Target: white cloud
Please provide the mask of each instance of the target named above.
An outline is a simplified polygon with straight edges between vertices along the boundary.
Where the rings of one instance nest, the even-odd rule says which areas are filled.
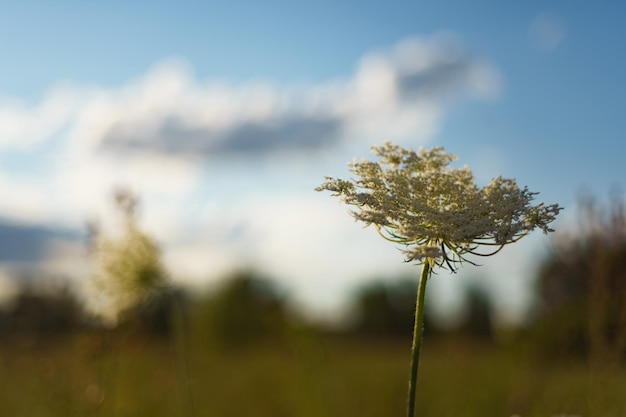
[[[164,262],[174,270],[173,281],[177,283],[203,288],[215,282],[237,268],[242,264],[235,248],[230,248],[225,244],[211,242],[209,238],[203,241],[198,240],[192,243],[182,244],[175,245],[165,252]]]
[[[30,106],[22,101],[7,97],[0,98],[0,148],[11,149],[27,149],[49,140],[57,132],[68,124],[72,123],[78,109],[83,103],[89,89],[81,90],[66,84],[61,84],[50,89],[37,105]]]
[[[358,64],[352,77],[308,86],[279,86],[264,81],[237,85],[196,80],[189,66],[180,60],[166,60],[154,66],[144,75],[120,87],[106,89],[91,87],[82,89],[60,85],[50,90],[38,104],[30,106],[11,100],[0,101],[0,147],[13,148],[45,142],[58,135],[65,135],[68,157],[98,152],[105,148],[166,153],[210,154],[225,152],[256,152],[284,148],[320,148],[352,136],[418,137],[424,140],[436,133],[439,121],[450,101],[464,96],[491,97],[499,91],[500,81],[497,71],[483,60],[471,54],[461,42],[450,34],[441,34],[426,38],[408,38],[390,49],[366,54]]]
[[[55,220],[53,215],[47,210],[49,208],[50,196],[41,190],[41,184],[38,184],[21,177],[11,176],[4,172],[0,172],[0,189],[2,189],[4,198],[0,204],[0,217],[26,223],[41,225]]]
[[[451,101],[465,95],[483,98],[494,98],[501,88],[501,80],[497,71],[485,61],[472,56],[462,43],[453,35],[444,33],[428,38],[408,38],[388,50],[369,53],[362,58],[352,81],[354,92],[345,100],[350,104],[348,124],[355,136],[371,138],[405,139],[409,137],[423,141],[432,137],[437,131],[440,120]]]
[[[40,265],[41,269],[46,271],[49,276],[66,277],[76,279],[79,283],[83,283],[91,272],[91,266],[88,260],[88,248],[81,239],[70,240],[57,238],[50,238],[45,245],[45,252]]]
[[[189,66],[180,60],[168,60],[157,64],[143,76],[120,87],[107,89],[58,87],[50,91],[38,105],[27,107],[6,102],[0,105],[1,146],[13,147],[42,142],[66,128],[71,151],[84,150],[94,152],[103,147],[174,153],[214,154],[226,151],[253,152],[287,147],[298,148],[320,148],[351,136],[419,137],[425,139],[436,132],[439,120],[450,102],[466,95],[484,98],[494,96],[499,91],[500,81],[497,71],[485,61],[471,54],[460,41],[449,34],[441,34],[426,38],[409,38],[390,49],[366,54],[358,64],[352,78],[307,86],[279,86],[265,81],[238,85],[196,80]]]

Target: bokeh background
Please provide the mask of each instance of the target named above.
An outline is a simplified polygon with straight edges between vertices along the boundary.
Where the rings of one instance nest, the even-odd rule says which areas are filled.
[[[492,257],[452,274],[442,271],[429,282],[426,336],[418,399],[423,415],[626,415],[624,359],[626,331],[623,198],[626,108],[625,3],[609,0],[596,2],[384,2],[232,2],[228,4],[147,2],[31,1],[3,5],[0,20],[0,244],[1,407],[10,415],[265,415],[272,416],[393,415],[404,411],[417,267],[405,263],[399,250],[352,221],[337,200],[313,191],[327,176],[349,177],[347,161],[368,156],[370,147],[387,139],[410,148],[443,146],[473,170],[480,185],[501,174],[540,193],[536,200],[565,207],[551,236],[535,233]],[[102,270],[98,237],[110,237],[121,269],[142,271],[143,283],[160,284],[118,318],[98,319],[106,303],[94,296],[93,279]],[[140,233],[149,256],[124,258],[136,240],[120,241],[130,226]],[[120,194],[137,199],[132,211],[120,204]]]

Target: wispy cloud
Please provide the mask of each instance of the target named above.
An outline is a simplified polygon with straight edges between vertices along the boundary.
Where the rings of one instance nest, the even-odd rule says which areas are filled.
[[[301,115],[292,115],[263,120],[240,121],[227,129],[222,130],[215,127],[195,127],[186,125],[184,121],[178,118],[165,119],[160,127],[148,140],[139,133],[131,133],[134,129],[121,126],[115,126],[102,137],[102,147],[107,150],[120,151],[140,151],[145,150],[168,154],[206,155],[226,153],[267,152],[274,150],[319,148],[337,139],[342,122],[336,117],[324,117]]]
[[[421,130],[431,132],[432,125],[445,110],[449,101],[466,95],[489,96],[497,93],[499,85],[498,73],[488,64],[474,55],[451,35],[438,35],[428,38],[409,38],[390,49],[366,54],[361,60],[350,78],[306,86],[278,86],[268,82],[234,85],[195,79],[188,65],[180,61],[165,61],[152,68],[147,74],[120,87],[108,89],[65,87],[57,87],[43,97],[40,103],[32,106],[0,103],[0,124],[3,128],[1,146],[20,146],[45,141],[66,128],[70,139],[98,149],[106,148],[136,150],[149,150],[166,153],[212,154],[226,152],[255,152],[279,149],[316,148],[330,145],[354,132],[377,125],[389,135],[402,135]]]

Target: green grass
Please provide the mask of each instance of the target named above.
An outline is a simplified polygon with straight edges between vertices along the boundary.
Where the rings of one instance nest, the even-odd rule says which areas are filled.
[[[213,348],[192,337],[189,344],[190,382],[197,416],[239,417],[402,416],[405,412],[410,347],[408,343],[348,340],[310,335],[304,338],[294,338],[291,343],[224,350]],[[93,332],[45,343],[29,340],[5,341],[0,349],[0,414],[15,417],[52,416],[184,416],[186,396],[181,395],[181,388],[174,345],[164,340],[134,339],[117,335],[103,336]],[[417,408],[419,417],[494,416],[550,417],[560,415],[599,416],[626,416],[626,369],[614,367],[602,372],[590,371],[584,362],[539,363],[509,349],[473,344],[461,339],[433,340],[425,339],[418,383]]]

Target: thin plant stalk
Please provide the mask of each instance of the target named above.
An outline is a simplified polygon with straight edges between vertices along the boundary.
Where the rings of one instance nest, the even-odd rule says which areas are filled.
[[[426,284],[431,271],[431,267],[429,262],[424,262],[422,269],[417,293],[415,317],[413,337],[409,384],[408,407],[407,417],[414,417],[415,413],[415,406],[416,388],[418,372],[420,351],[422,338],[424,315]]]
[[[191,383],[189,368],[188,348],[187,343],[187,323],[184,303],[180,294],[174,294],[174,311],[175,319],[174,323],[176,332],[175,335],[177,358],[177,368],[179,384],[181,399],[184,404],[185,412],[185,416],[192,417],[196,415],[195,410],[195,406]]]

